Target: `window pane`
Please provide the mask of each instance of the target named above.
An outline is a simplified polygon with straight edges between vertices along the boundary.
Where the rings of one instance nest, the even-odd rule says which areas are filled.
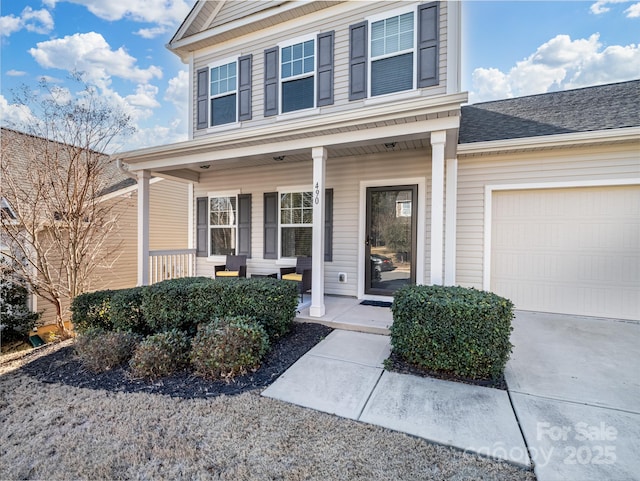
[[[281,230],[281,237],[282,241],[281,256],[285,257],[310,256],[312,247],[312,227],[283,227]]]
[[[413,89],[413,54],[409,53],[399,56],[386,58],[372,62],[371,69],[371,95],[373,96]]]
[[[217,68],[212,68],[211,71],[211,81],[213,82],[218,80],[219,78],[219,69]]]
[[[302,60],[294,60],[293,63],[292,71],[292,75],[299,75],[303,73],[303,67]]]
[[[313,206],[313,194],[310,192],[307,192],[303,193],[303,207],[308,208],[312,208]]]
[[[291,199],[292,194],[290,193],[283,193],[285,194],[281,194],[281,207],[284,208],[289,208],[292,206]]]
[[[211,255],[235,255],[236,248],[235,247],[236,243],[235,234],[235,228],[211,228]]]
[[[372,23],[371,27],[372,31],[371,36],[371,53],[372,57],[391,54],[404,50],[411,49],[414,47],[413,35],[414,27],[414,20],[413,11],[399,16],[393,17],[380,21]]]
[[[302,222],[305,224],[311,224],[313,221],[313,213],[312,209],[304,209]]]
[[[314,69],[314,57],[308,57],[304,59],[304,63],[303,68],[304,73],[312,72]]]
[[[283,64],[281,70],[281,74],[282,78],[286,78],[291,76],[292,75],[291,68],[292,67],[291,63],[285,63],[287,64]]]
[[[286,112],[315,107],[314,106],[314,76],[305,78],[282,83],[282,111]]]
[[[292,47],[290,46],[282,49],[282,62],[290,62],[292,58],[291,56],[292,54]]]
[[[236,63],[234,62],[229,64],[228,65],[228,76],[231,77],[235,77],[236,75]]]
[[[385,54],[384,53],[384,47],[385,43],[384,38],[380,39],[374,40],[372,42],[371,50],[371,54],[373,57],[381,55]]]
[[[211,124],[213,126],[236,122],[236,94],[225,96],[212,99],[211,104]]]
[[[210,200],[210,225],[214,226],[221,225],[235,225],[236,209],[236,197],[212,197]]]
[[[312,40],[304,43],[304,57],[309,57],[314,55],[314,41]]]
[[[302,56],[303,51],[302,49],[302,45],[301,43],[299,44],[292,45],[293,51],[292,55],[293,59],[301,59],[303,55]]]

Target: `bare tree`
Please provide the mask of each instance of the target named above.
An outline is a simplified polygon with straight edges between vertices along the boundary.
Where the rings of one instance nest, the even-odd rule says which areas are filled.
[[[116,181],[114,168],[105,153],[113,142],[132,130],[130,118],[101,98],[96,89],[83,83],[81,91],[76,95],[42,81],[40,92],[31,92],[25,89],[15,99],[29,109],[35,117],[24,133],[2,130],[1,195],[8,207],[4,209],[1,225],[2,242],[9,247],[8,256],[14,260],[20,276],[32,291],[53,304],[56,312],[56,323],[63,336],[68,334],[64,321],[66,307],[73,298],[87,289],[94,269],[113,261],[115,245],[106,241],[117,228],[117,211],[113,202],[105,202],[103,196]]]

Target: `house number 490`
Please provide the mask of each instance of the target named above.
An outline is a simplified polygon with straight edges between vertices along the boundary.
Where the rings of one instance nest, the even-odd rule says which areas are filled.
[[[314,202],[315,204],[319,204],[320,202],[320,192],[319,185],[317,182],[315,185],[315,193]]]

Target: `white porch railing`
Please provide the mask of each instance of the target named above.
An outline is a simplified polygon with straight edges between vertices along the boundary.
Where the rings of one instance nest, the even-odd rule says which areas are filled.
[[[165,280],[193,276],[195,272],[195,263],[196,249],[185,249],[181,250],[157,250],[149,252],[149,280],[151,284]]]

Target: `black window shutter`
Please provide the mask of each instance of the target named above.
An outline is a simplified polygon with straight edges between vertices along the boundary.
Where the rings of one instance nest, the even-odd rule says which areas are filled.
[[[252,55],[245,55],[247,56],[240,57],[238,61],[239,83],[238,90],[238,121],[251,120],[252,116]]]
[[[334,79],[334,31],[319,34],[317,40],[318,52],[317,73],[318,77],[317,84],[317,106],[331,105],[334,101],[333,89]]]
[[[208,197],[198,197],[196,200],[196,214],[197,224],[196,247],[196,257],[208,257],[208,224],[207,220],[208,214]]]
[[[434,2],[418,6],[418,63],[417,82],[418,88],[433,86],[438,84],[438,65],[439,61],[438,56],[439,18],[439,2]]]
[[[264,73],[265,77],[264,82],[264,117],[277,115],[279,110],[278,105],[278,82],[279,78],[278,51],[278,46],[264,51]]]
[[[250,258],[251,256],[251,194],[240,194],[238,197],[238,222],[237,226],[238,230],[238,255],[245,255]]]
[[[270,193],[264,193],[264,240],[263,259],[278,259],[278,192],[272,192]]]
[[[203,129],[208,127],[208,92],[209,88],[208,73],[209,67],[197,70],[197,116],[196,129]]]
[[[367,41],[368,43],[367,35],[368,23],[366,21],[350,26],[349,63],[349,100],[356,100],[365,98],[367,95],[367,58],[368,52]]]
[[[332,262],[333,238],[333,189],[326,189],[325,192],[325,251],[324,260],[328,262]]]

